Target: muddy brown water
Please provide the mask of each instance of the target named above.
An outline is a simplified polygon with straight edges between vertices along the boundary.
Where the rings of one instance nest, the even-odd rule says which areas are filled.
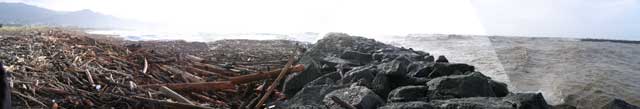
[[[542,92],[548,103],[554,105],[566,103],[571,105],[575,105],[579,108],[599,108],[609,101],[615,98],[621,99],[633,105],[640,105],[640,54],[640,44],[619,43],[611,42],[585,42],[578,39],[558,38],[507,37],[470,36],[450,35],[410,35],[398,37],[381,39],[385,42],[400,46],[426,51],[436,55],[445,55],[453,62],[466,63],[476,66],[478,70],[498,81],[507,83],[511,91],[518,92]]]

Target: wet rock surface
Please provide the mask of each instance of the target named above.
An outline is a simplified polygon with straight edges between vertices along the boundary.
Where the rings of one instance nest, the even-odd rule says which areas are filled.
[[[398,88],[397,88],[390,92],[387,100],[390,102],[395,102],[414,101],[421,101],[428,100],[427,94],[428,92],[428,87],[426,86],[403,86]]]
[[[479,72],[475,71],[475,67],[467,64],[450,62],[445,56],[435,56],[423,51],[416,51],[412,49],[392,46],[370,39],[339,33],[330,33],[324,39],[320,40],[303,55],[299,62],[307,66],[307,70],[296,75],[290,75],[284,83],[284,89],[286,96],[290,98],[285,103],[287,107],[281,108],[347,108],[332,101],[330,97],[334,96],[357,108],[404,109],[456,108],[461,109],[543,109],[550,108],[540,93],[512,93],[508,91],[506,84],[495,81]]]
[[[478,72],[474,72],[466,75],[458,75],[442,77],[436,78],[426,83],[429,87],[429,91],[431,96],[451,96],[456,98],[473,97],[500,97],[505,96],[501,94],[506,91],[506,88],[495,88],[497,83],[494,81],[490,80],[490,78],[485,76]],[[502,96],[498,96],[498,92]],[[494,90],[495,89],[503,89],[501,90]]]
[[[376,108],[384,104],[384,102],[382,98],[381,98],[371,90],[365,87],[361,86],[354,86],[337,90],[336,90],[326,95],[323,101],[326,106],[331,109],[338,109],[343,108],[332,100],[331,99],[330,97],[334,96],[359,109],[369,109]]]
[[[615,99],[611,101],[602,107],[601,109],[640,109],[640,107],[632,105],[622,100],[618,99]]]

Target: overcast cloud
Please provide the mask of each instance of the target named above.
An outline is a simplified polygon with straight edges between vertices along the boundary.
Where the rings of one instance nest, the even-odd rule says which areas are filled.
[[[444,33],[467,34],[535,36],[588,37],[640,40],[640,20],[640,5],[639,0],[391,0],[387,1],[377,0],[233,0],[214,1],[206,0],[0,0],[0,1],[21,2],[57,10],[68,11],[87,9],[124,18],[169,24],[183,29],[203,31],[252,32],[345,32],[400,35],[412,33]]]
[[[546,36],[583,37],[608,38],[640,40],[640,10],[640,5],[638,0],[473,0],[472,3],[475,9],[476,9],[487,34],[498,35]]]

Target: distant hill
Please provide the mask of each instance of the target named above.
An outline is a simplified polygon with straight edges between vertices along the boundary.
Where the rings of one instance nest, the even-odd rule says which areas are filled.
[[[89,10],[84,10],[68,12],[60,11],[55,11],[39,7],[22,3],[4,3],[0,2],[0,24],[27,25],[38,25],[61,26],[73,26],[77,27],[98,28],[133,28],[138,27],[145,26],[145,24],[140,22],[130,20],[126,20],[122,19],[112,16],[99,13]]]

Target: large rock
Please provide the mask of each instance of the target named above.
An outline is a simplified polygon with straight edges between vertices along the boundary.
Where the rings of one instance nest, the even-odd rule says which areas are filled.
[[[363,65],[371,62],[372,61],[373,61],[372,55],[369,53],[365,53],[354,51],[346,50],[348,51],[344,51],[340,56],[340,58],[344,59],[349,60],[353,63],[357,65]]]
[[[407,76],[412,77],[427,77],[434,69],[434,67],[435,63],[431,61],[417,61],[419,62],[414,62],[410,64],[408,68],[409,72]]]
[[[434,106],[433,108],[432,104],[422,101],[413,101],[409,102],[401,102],[387,103],[387,104],[383,106],[378,108],[379,109],[434,109]]]
[[[407,75],[408,71],[408,67],[411,62],[406,56],[401,56],[397,57],[393,60],[389,62],[381,64],[379,66],[381,70],[381,73],[389,76],[398,77],[403,77]]]
[[[462,75],[467,74],[474,71],[475,69],[475,67],[467,64],[449,63],[437,63],[432,66],[434,67],[432,73],[431,73],[426,77],[433,78],[451,75]]]
[[[309,51],[305,52],[301,58],[298,63],[305,65],[305,70],[301,73],[293,74],[288,76],[284,83],[283,88],[284,93],[287,97],[291,97],[303,88],[305,84],[306,84],[320,76],[330,72],[323,71],[323,66],[325,66],[324,70],[331,69],[338,64],[358,64],[361,62],[354,62],[351,60],[359,60],[361,55],[370,54],[380,49],[385,48],[394,48],[393,46],[387,45],[383,43],[378,42],[372,39],[369,39],[362,37],[349,36],[349,35],[342,33],[329,33],[322,39],[317,42]],[[342,59],[341,56],[348,59]]]
[[[501,97],[506,96],[511,93],[508,91],[507,84],[501,82],[491,81],[490,83],[492,86],[493,90],[495,93],[497,97]]]
[[[502,98],[502,101],[505,102],[512,103],[513,106],[518,109],[546,109],[551,107],[545,102],[543,95],[540,93],[512,93],[514,94],[510,94],[507,96]]]
[[[520,94],[511,94],[505,97],[500,98],[496,97],[482,97],[460,98],[444,100],[435,100],[431,101],[433,107],[439,108],[454,109],[549,109],[550,107],[544,100],[544,99],[540,93],[524,93]]]
[[[359,85],[365,86],[369,87],[371,84],[377,72],[376,66],[360,66],[362,67],[357,67],[345,73],[343,78],[340,81],[340,83],[345,84],[357,83]]]
[[[395,85],[391,83],[391,81],[389,77],[386,76],[388,75],[378,74],[374,77],[374,78],[370,86],[368,87],[372,90],[377,94],[383,98],[387,98],[386,97],[390,91],[394,89]]]
[[[344,85],[315,85],[313,86],[307,86],[305,87],[301,90],[294,96],[287,100],[287,104],[289,104],[289,107],[293,108],[294,107],[324,107],[323,100],[324,97],[329,93],[336,90],[349,87],[350,86]]]
[[[632,105],[622,100],[619,99],[615,99],[611,101],[602,107],[600,108],[603,109],[640,109],[640,107]]]
[[[395,89],[389,93],[387,101],[390,102],[397,102],[416,101],[427,101],[428,99],[427,95],[428,93],[428,87],[426,86],[403,86]]]
[[[406,57],[411,61],[426,61],[429,55],[428,53],[418,51],[414,51],[411,49],[400,48],[394,47],[389,47],[387,48],[380,49],[374,52],[373,55],[374,60],[376,60],[382,62],[388,62],[393,60],[397,58],[402,56]]]
[[[351,36],[347,34],[341,33],[329,33],[322,39],[317,41],[315,45],[306,53],[303,55],[307,55],[319,59],[323,58],[327,56],[336,56],[340,55],[346,51],[353,51],[366,54],[370,54],[377,50],[384,48],[395,48],[395,47],[376,41],[372,39],[368,39],[363,37]]]
[[[469,98],[462,98],[443,100],[435,100],[428,102],[430,103],[432,107],[439,109],[515,109],[515,107],[510,103],[501,101],[500,98],[479,97],[473,97]]]
[[[384,105],[385,101],[381,98],[371,90],[365,87],[361,86],[357,86],[353,86],[333,91],[325,96],[323,101],[328,108],[333,109],[339,109],[344,108],[332,100],[331,97],[334,96],[359,109],[373,109],[378,107]]]
[[[325,74],[325,72],[321,71],[321,65],[316,61],[308,60],[300,63],[305,65],[305,69],[303,72],[299,73],[294,73],[288,76],[286,80],[284,82],[283,88],[283,92],[287,97],[291,97],[293,96],[299,91],[308,83]]]
[[[524,94],[511,94],[505,97],[478,97],[462,98],[458,98],[443,100],[432,100],[428,102],[424,100],[420,101],[400,102],[396,102],[388,103],[384,106],[383,106],[378,109],[546,109],[550,108],[539,93],[528,93]]]
[[[331,72],[333,73],[328,73],[324,75],[319,77],[316,79],[306,84],[308,86],[327,85],[335,85],[339,84],[336,82],[339,81],[341,78],[340,74],[339,74],[336,72]]]
[[[449,62],[447,58],[445,56],[441,55],[437,58],[436,62],[441,63],[448,63]]]
[[[478,72],[474,72],[466,75],[460,75],[448,76],[436,78],[426,83],[429,87],[430,96],[434,97],[443,96],[451,96],[456,98],[473,97],[498,97],[498,95],[502,95],[503,92],[509,92],[504,88],[493,88],[496,87],[501,87],[496,85],[495,81],[490,80],[490,78],[485,76]]]

